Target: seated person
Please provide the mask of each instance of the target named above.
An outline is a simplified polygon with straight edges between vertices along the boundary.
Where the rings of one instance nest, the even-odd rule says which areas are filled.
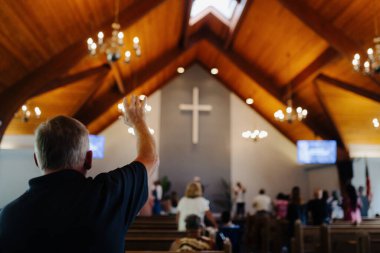
[[[214,249],[214,242],[210,238],[202,236],[203,228],[200,217],[193,214],[186,217],[185,221],[186,227],[186,237],[181,238],[177,239],[173,242],[171,246],[170,251],[175,251],[179,252],[186,251],[205,251]]]
[[[232,251],[235,253],[240,252],[241,230],[239,225],[235,225],[231,220],[231,215],[229,211],[223,211],[221,217],[221,221],[222,223],[220,227],[219,226],[219,231],[217,235],[216,240],[218,250],[223,250],[224,246],[224,242],[225,238],[229,239],[232,245]]]

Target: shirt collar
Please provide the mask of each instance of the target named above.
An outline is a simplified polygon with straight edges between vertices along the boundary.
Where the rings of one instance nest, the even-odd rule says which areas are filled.
[[[85,180],[85,176],[79,172],[71,169],[64,169],[66,170],[62,170],[52,173],[38,177],[29,180],[29,185],[31,188],[49,186],[59,185],[64,184],[77,182]]]

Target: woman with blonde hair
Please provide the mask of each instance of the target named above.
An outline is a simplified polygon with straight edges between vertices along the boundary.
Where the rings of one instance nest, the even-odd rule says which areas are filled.
[[[217,228],[217,224],[210,210],[209,201],[202,196],[203,194],[201,184],[198,182],[191,182],[186,186],[185,196],[181,198],[179,202],[177,207],[178,211],[177,215],[178,229],[180,231],[185,231],[186,229],[185,220],[188,215],[194,214],[198,216],[201,220],[202,224],[204,224],[204,217],[205,215],[209,221],[214,225],[214,228]]]

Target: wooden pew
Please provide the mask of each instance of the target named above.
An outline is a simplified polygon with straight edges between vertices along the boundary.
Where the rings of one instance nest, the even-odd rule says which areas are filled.
[[[178,252],[172,251],[125,251],[125,253],[176,253]],[[193,251],[195,252],[191,251],[186,252],[189,253],[224,253],[224,251]]]
[[[296,222],[295,227],[295,238],[292,250],[293,253],[316,253],[320,252],[321,244],[321,231],[319,226],[305,226],[300,223],[301,222]]]
[[[131,223],[130,229],[136,229],[157,230],[177,230],[177,223],[175,217],[176,216],[160,216],[140,217],[138,216],[132,224]]]
[[[371,225],[347,226],[340,225],[338,226],[326,226],[322,227],[322,251],[328,253],[340,252],[355,253],[373,253],[380,252],[380,226]]]
[[[132,230],[132,229],[127,232],[125,239],[125,249],[134,251],[138,250],[151,251],[162,251],[169,250],[172,242],[178,238],[184,237],[187,234],[184,232],[165,230]]]

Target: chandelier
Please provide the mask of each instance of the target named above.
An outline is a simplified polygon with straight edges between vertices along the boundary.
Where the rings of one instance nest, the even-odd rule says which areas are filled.
[[[352,61],[352,64],[355,71],[363,73],[367,75],[377,74],[380,73],[380,37],[378,32],[378,28],[376,16],[376,12],[374,15],[374,22],[375,36],[373,40],[374,45],[374,49],[372,48],[368,48],[367,51],[367,57],[365,61],[363,62],[359,53],[356,53]],[[374,10],[376,10],[375,1],[376,0],[373,1],[374,5]]]
[[[287,104],[287,109],[286,107],[285,113],[281,110],[277,110],[274,114],[275,119],[282,122],[286,120],[289,123],[291,123],[296,120],[301,121],[307,117],[308,112],[307,110],[302,108],[303,107],[298,107],[295,109],[293,108],[292,101],[291,99],[288,99]]]
[[[242,137],[246,139],[253,140],[255,142],[256,142],[261,139],[265,138],[269,135],[268,134],[266,131],[256,129],[253,131],[249,131],[249,130],[242,132]]]
[[[352,64],[355,71],[364,73],[365,74],[373,74],[380,73],[380,37],[376,37],[373,39],[375,51],[371,48],[367,48],[367,58],[362,65],[361,57],[359,53],[354,54],[354,59],[352,60]]]
[[[22,122],[26,123],[32,118],[34,118],[39,119],[42,113],[42,112],[39,107],[34,107],[33,112],[33,113],[29,110],[28,106],[24,104],[23,106],[22,104],[21,110],[15,114],[15,118],[17,118],[21,119]]]
[[[97,37],[97,43],[91,37],[87,39],[88,52],[92,55],[96,55],[98,52],[105,53],[108,62],[114,62],[118,61],[121,57],[123,51],[124,43],[124,34],[121,30],[121,26],[118,21],[119,7],[119,0],[116,0],[115,5],[115,21],[111,24],[112,30],[112,34],[110,38],[105,38],[105,34],[101,31],[98,32]],[[137,57],[141,56],[141,48],[139,43],[140,41],[136,35],[133,39],[133,48],[134,52]],[[124,62],[129,63],[131,59],[132,54],[130,50],[126,50],[124,53]]]

